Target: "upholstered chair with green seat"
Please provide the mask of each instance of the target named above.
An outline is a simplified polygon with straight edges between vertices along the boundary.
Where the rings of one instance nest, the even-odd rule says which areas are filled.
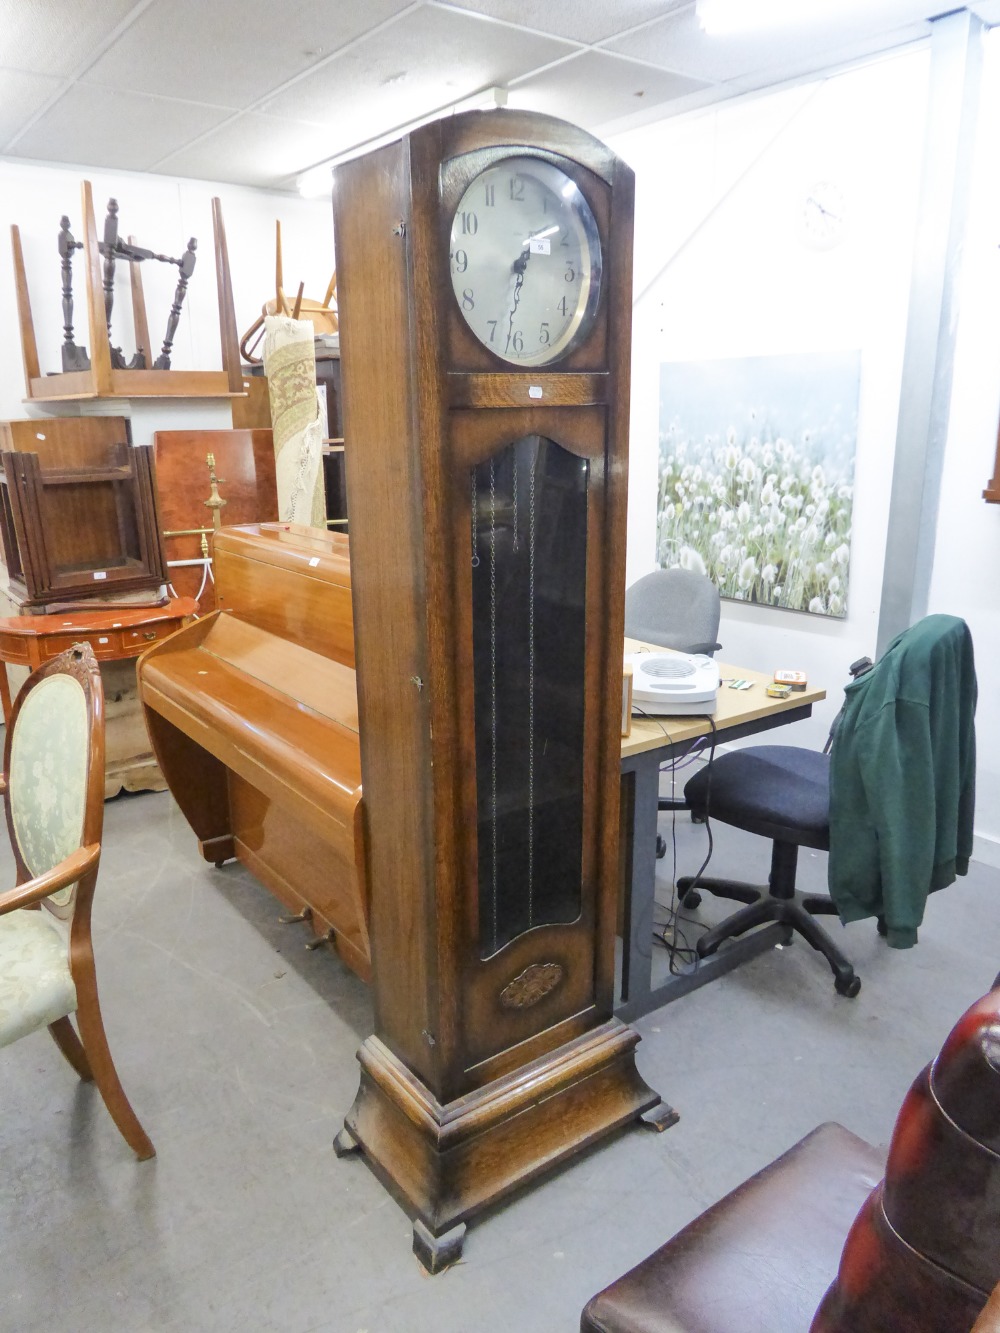
[[[104,792],[104,729],[103,696],[99,667],[90,646],[82,643],[64,652],[29,677],[16,699],[4,747],[3,797],[16,870],[16,887],[0,893],[0,1047],[46,1026],[80,1079],[95,1082],[117,1127],[141,1161],[155,1152],[122,1088],[109,1050],[100,1011],[91,934],[91,912],[101,851]],[[79,1035],[69,1018],[75,1013]]]

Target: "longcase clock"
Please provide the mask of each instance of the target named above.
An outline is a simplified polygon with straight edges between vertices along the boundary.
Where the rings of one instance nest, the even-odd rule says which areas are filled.
[[[444,119],[336,170],[334,204],[347,458],[364,805],[369,835],[375,1033],[360,1049],[361,1087],[336,1144],[340,1153],[359,1147],[413,1212],[415,1252],[432,1272],[457,1257],[468,1217],[532,1177],[641,1115],[663,1124],[671,1114],[634,1068],[635,1033],[612,1015],[616,910],[620,716],[630,352],[633,176],[605,146],[573,126],[539,115],[501,111]]]

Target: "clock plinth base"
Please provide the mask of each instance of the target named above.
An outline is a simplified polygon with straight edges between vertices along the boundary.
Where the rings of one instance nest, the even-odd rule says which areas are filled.
[[[552,1052],[450,1103],[442,1104],[377,1037],[368,1038],[357,1054],[362,1067],[359,1092],[345,1123],[346,1141],[356,1141],[378,1175],[418,1219],[420,1234],[415,1228],[415,1251],[432,1259],[446,1233],[533,1178],[658,1106],[660,1098],[641,1078],[633,1063],[638,1034],[614,1018]],[[432,1237],[436,1244],[417,1248],[420,1236]]]

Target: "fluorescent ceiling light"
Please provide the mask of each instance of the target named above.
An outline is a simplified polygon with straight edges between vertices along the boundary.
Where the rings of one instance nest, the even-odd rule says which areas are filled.
[[[700,26],[710,36],[787,25],[798,25],[842,14],[846,8],[861,8],[864,0],[697,0],[696,11]]]
[[[332,167],[328,162],[311,168],[301,174],[296,181],[297,190],[302,197],[308,199],[317,199],[329,195],[332,189]]]

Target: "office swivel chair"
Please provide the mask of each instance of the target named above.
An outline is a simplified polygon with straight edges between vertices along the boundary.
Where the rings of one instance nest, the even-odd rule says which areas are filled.
[[[720,596],[717,588],[707,576],[685,569],[657,569],[640,579],[625,591],[625,634],[629,637],[687,653],[700,653],[711,656],[722,646],[716,641],[720,620]]]
[[[625,591],[625,633],[627,637],[686,653],[712,656],[722,646],[717,641],[721,610],[719,590],[707,576],[683,568],[657,569],[640,579]],[[688,810],[687,800],[674,797],[659,797],[658,810]],[[662,857],[666,850],[665,841],[657,836],[657,856]]]
[[[970,849],[974,778],[975,677],[969,628],[955,617],[931,615],[897,637],[877,664],[847,686],[844,708],[834,725],[831,748],[821,753],[789,746],[753,746],[721,756],[686,783],[685,795],[694,816],[710,817],[773,840],[769,884],[760,887],[723,879],[678,879],[682,906],[697,908],[702,890],[746,905],[697,940],[698,957],[712,956],[723,942],[765,923],[778,922],[800,934],[829,961],[838,994],[854,998],[861,984],[851,964],[813,917],[820,914],[840,915],[845,922],[875,915],[880,932],[902,948],[914,942],[927,893],[966,873]],[[795,886],[798,850],[801,846],[831,851],[829,878],[834,897],[802,895]],[[867,751],[857,748],[858,732],[863,734]],[[838,839],[831,850],[831,821]]]

